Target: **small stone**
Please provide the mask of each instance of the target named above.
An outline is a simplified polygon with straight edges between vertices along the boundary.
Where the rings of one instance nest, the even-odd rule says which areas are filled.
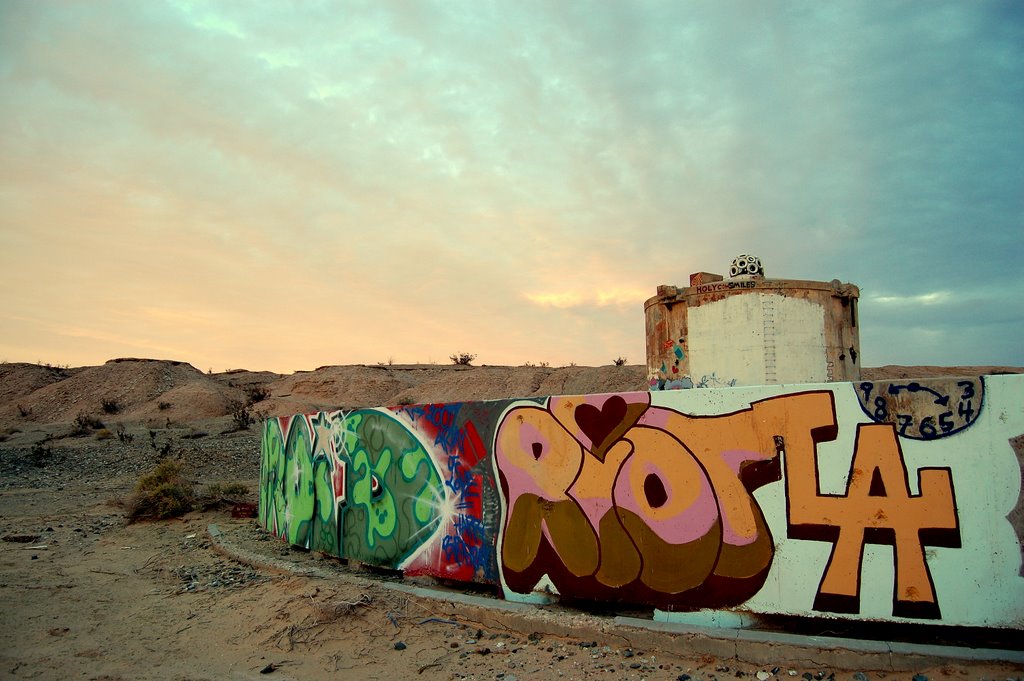
[[[760,681],[767,681],[772,675],[772,673],[764,670],[761,670],[756,673],[756,678]]]
[[[797,676],[798,672],[795,670],[790,669],[788,672],[787,672],[789,676]]]
[[[31,560],[36,560],[38,559],[38,555],[33,554],[31,557]]]
[[[810,672],[805,672],[801,677],[807,681],[812,681],[814,677]]]
[[[404,642],[400,641],[396,641],[394,645],[394,649],[399,651],[404,650],[408,647],[407,646]]]
[[[504,677],[504,681],[517,681],[517,678],[515,674],[506,674]]]
[[[477,652],[481,655],[485,655],[490,654],[491,651],[489,647],[482,647],[477,650]]]
[[[469,639],[465,642],[468,644],[476,644],[478,640],[474,639]]]
[[[771,672],[773,675],[777,675],[780,671],[780,667],[776,667],[778,666],[772,668]]]
[[[633,657],[634,655],[633,651],[629,649],[628,649],[623,653],[624,657],[629,658]]]
[[[632,669],[638,669],[642,666],[640,663],[636,662],[631,664],[628,666]]]
[[[867,675],[862,672],[855,672],[853,676],[854,681],[868,681]]]
[[[677,678],[677,681],[691,681],[691,677],[689,674],[683,673],[684,674],[680,674]]]
[[[928,681],[928,677],[926,675],[920,674],[916,674],[912,677],[912,681]]]

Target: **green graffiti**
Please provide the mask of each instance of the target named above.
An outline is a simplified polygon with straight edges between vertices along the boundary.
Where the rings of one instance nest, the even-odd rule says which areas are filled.
[[[398,565],[428,539],[440,522],[439,503],[444,497],[442,480],[428,453],[418,439],[398,420],[383,412],[361,411],[349,415],[345,424],[343,438],[346,454],[351,462],[349,477],[350,496],[343,531],[343,553],[345,557],[382,565]],[[381,489],[375,493],[372,486],[375,477]]]
[[[275,534],[283,528],[285,507],[281,481],[283,477],[284,459],[284,440],[278,419],[265,420],[261,448],[260,489],[258,518],[262,527]]]
[[[292,420],[288,434],[285,450],[284,476],[282,482],[287,508],[286,512],[285,535],[290,544],[310,548],[311,528],[315,506],[315,488],[311,456],[312,452],[311,436],[305,418],[297,417]]]
[[[372,564],[398,566],[430,538],[441,523],[441,507],[445,497],[443,481],[427,450],[413,432],[386,411],[361,410],[353,412],[319,412],[309,422],[303,415],[292,418],[285,436],[276,418],[264,424],[260,486],[260,524],[292,544]]]
[[[332,482],[334,465],[330,458],[318,456],[314,465],[314,476],[316,511],[313,518],[313,528],[312,549],[335,555],[339,555],[337,524],[335,517],[335,507],[333,486]]]

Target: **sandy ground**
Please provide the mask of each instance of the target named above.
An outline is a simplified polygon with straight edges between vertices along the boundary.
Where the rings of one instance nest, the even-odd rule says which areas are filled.
[[[972,664],[887,673],[867,668],[835,669],[801,666],[784,658],[766,666],[715,658],[698,649],[635,649],[596,615],[562,610],[553,616],[570,624],[563,635],[538,634],[500,618],[385,588],[384,578],[298,552],[256,531],[253,520],[232,519],[225,508],[193,513],[180,520],[127,524],[118,505],[162,449],[183,462],[190,477],[203,483],[242,481],[254,492],[258,470],[258,436],[255,430],[231,431],[233,417],[215,414],[226,390],[244,394],[245,386],[160,364],[133,383],[122,365],[107,373],[134,386],[135,394],[123,393],[135,416],[107,415],[106,426],[124,425],[130,443],[91,432],[71,438],[66,416],[122,386],[93,378],[78,392],[60,384],[85,372],[74,368],[54,381],[52,370],[17,373],[8,372],[0,386],[7,414],[0,449],[0,675],[5,678],[125,680],[146,679],[412,679],[678,679],[698,681],[789,679],[908,679],[918,672],[932,679],[1022,679],[1022,669],[1003,665]],[[317,566],[331,573],[327,578],[271,569],[263,563],[241,563],[220,551],[206,531],[212,522],[258,555]],[[189,415],[179,374],[201,387],[198,413]],[[278,386],[280,400],[288,399],[282,377],[246,372],[252,381]],[[166,417],[158,402],[175,389],[174,419]],[[539,389],[552,375],[535,372],[523,380]],[[616,381],[592,372],[586,380],[615,389]],[[51,419],[20,415],[15,405],[26,411],[59,415]],[[467,385],[470,374],[459,373],[454,382]],[[506,387],[520,385],[520,378],[508,378]],[[607,633],[588,637],[595,627]]]
[[[180,520],[125,525],[118,508],[104,501],[125,491],[119,480],[77,489],[6,489],[0,495],[4,536],[14,536],[13,528],[39,538],[31,543],[0,543],[0,604],[4,625],[0,634],[0,672],[8,678],[125,680],[142,679],[255,679],[271,674],[280,679],[397,679],[420,678],[459,679],[677,679],[684,675],[707,681],[756,677],[758,671],[780,679],[802,679],[805,673],[852,680],[858,671],[870,679],[909,679],[918,672],[932,679],[1020,679],[1021,670],[999,665],[955,665],[900,673],[793,666],[785,659],[761,666],[690,652],[635,648],[612,631],[588,641],[592,628],[580,626],[583,637],[542,635],[510,627],[498,612],[491,618],[476,611],[467,614],[447,602],[412,597],[385,587],[382,578],[356,574],[333,561],[300,554],[295,562],[318,563],[329,577],[303,576],[238,562],[218,551],[206,531],[211,522],[271,560],[296,552],[257,533],[252,520],[232,519],[226,511],[195,512]],[[590,621],[594,616],[569,612],[559,616]]]

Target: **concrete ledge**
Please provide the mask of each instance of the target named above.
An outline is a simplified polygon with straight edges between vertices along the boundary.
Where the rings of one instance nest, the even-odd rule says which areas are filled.
[[[420,600],[446,604],[460,619],[486,626],[515,630],[525,637],[532,633],[637,648],[655,649],[682,655],[696,656],[709,654],[722,659],[737,660],[757,665],[772,664],[785,659],[788,665],[815,668],[868,669],[883,671],[910,671],[950,663],[1005,663],[1024,665],[1024,651],[941,646],[830,637],[819,637],[750,629],[726,629],[627,617],[602,618],[580,612],[568,612],[557,606],[540,606],[433,588],[372,579],[380,587],[400,592]],[[278,572],[321,578],[339,579],[339,574],[308,566],[302,566],[241,548],[230,541],[217,525],[210,524],[208,532],[216,548],[237,561]],[[365,580],[363,576],[346,574],[345,578]]]
[[[982,662],[1024,664],[1024,651],[930,645],[832,637],[819,637],[750,629],[727,630],[715,627],[705,627],[619,616],[614,619],[616,626],[646,632],[666,644],[666,649],[678,652],[697,646],[702,650],[756,664],[767,664],[782,657],[799,666],[839,667],[847,669],[864,668],[895,671],[911,671],[925,667],[951,663]]]

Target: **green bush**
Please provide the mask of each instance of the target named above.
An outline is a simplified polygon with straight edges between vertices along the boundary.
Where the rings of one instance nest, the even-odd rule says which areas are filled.
[[[192,510],[195,499],[194,485],[182,476],[182,465],[179,461],[164,460],[151,471],[140,478],[136,485],[135,492],[128,504],[128,516],[131,521],[143,519],[163,519],[180,516]]]

